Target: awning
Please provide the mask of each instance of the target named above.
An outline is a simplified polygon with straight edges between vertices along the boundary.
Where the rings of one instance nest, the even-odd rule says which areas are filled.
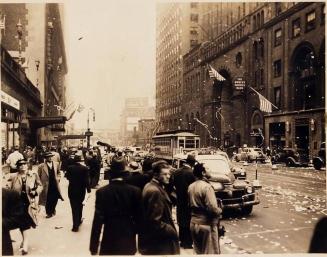
[[[34,128],[39,128],[55,124],[65,124],[65,123],[67,120],[68,119],[64,116],[51,116],[49,117],[29,117],[28,119],[30,123],[30,126]]]

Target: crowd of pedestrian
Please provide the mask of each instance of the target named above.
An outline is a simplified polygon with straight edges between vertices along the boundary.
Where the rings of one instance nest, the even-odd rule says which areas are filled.
[[[60,181],[65,177],[68,181],[68,197],[71,208],[72,222],[72,232],[77,233],[83,222],[83,209],[92,189],[96,189],[95,209],[90,236],[89,252],[93,255],[133,255],[138,252],[143,255],[174,255],[180,253],[180,248],[193,249],[196,254],[220,254],[219,233],[220,217],[222,213],[222,208],[216,198],[214,190],[206,178],[210,177],[209,170],[202,163],[197,163],[194,156],[188,155],[182,167],[174,171],[165,160],[157,160],[151,155],[146,156],[142,163],[136,162],[130,153],[118,150],[107,154],[105,179],[110,180],[107,185],[99,187],[100,175],[100,170],[103,165],[100,152],[96,147],[89,149],[72,149],[52,147],[48,149],[41,147],[43,156],[34,155],[35,151],[27,146],[23,154],[19,152],[19,148],[15,147],[14,151],[9,155],[6,161],[10,166],[10,172],[6,178],[6,188],[2,188],[2,255],[13,255],[13,249],[10,237],[10,230],[20,228],[22,239],[20,250],[23,256],[28,254],[29,238],[28,233],[30,229],[37,227],[40,210],[40,206],[44,206],[46,218],[50,218],[56,215],[56,207],[59,200],[64,200],[60,187]],[[175,225],[171,209],[176,205],[178,230]]]

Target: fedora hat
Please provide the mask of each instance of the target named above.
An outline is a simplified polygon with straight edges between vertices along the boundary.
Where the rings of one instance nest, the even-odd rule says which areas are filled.
[[[126,172],[125,170],[126,166],[126,162],[124,158],[122,156],[121,158],[117,157],[119,158],[114,158],[111,163],[109,174],[110,178],[115,178],[123,176]]]
[[[25,159],[21,159],[16,162],[16,166],[17,168],[24,164],[28,163],[27,162]]]
[[[50,157],[54,156],[54,154],[50,152],[46,152],[42,155],[45,157]]]

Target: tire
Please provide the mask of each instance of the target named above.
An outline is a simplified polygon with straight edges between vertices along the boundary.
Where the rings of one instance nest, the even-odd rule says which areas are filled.
[[[288,158],[287,158],[286,162],[286,166],[289,167],[295,167],[295,163],[296,163],[294,159],[295,158],[290,157]]]
[[[246,206],[241,209],[243,215],[250,215],[253,209],[253,205],[249,206]]]
[[[313,162],[314,167],[316,170],[320,170],[322,168],[323,164],[319,159],[315,159]]]
[[[239,162],[240,160],[238,156],[236,156],[235,159],[236,162]]]

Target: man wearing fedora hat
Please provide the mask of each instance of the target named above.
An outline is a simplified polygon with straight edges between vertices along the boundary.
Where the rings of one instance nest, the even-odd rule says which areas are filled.
[[[124,157],[117,157],[112,160],[110,172],[109,173],[109,184],[101,188],[96,191],[96,201],[95,212],[92,227],[90,243],[90,251],[92,255],[97,254],[102,226],[104,226],[99,253],[101,255],[134,255],[136,252],[136,234],[140,223],[141,211],[141,191],[136,187],[128,184],[124,181],[126,162]]]
[[[68,195],[72,211],[73,225],[72,231],[77,232],[82,222],[83,202],[87,191],[89,193],[91,192],[89,172],[89,168],[82,164],[84,160],[83,161],[82,154],[77,153],[74,157],[74,163],[67,167],[66,177],[69,181],[68,191]]]
[[[50,152],[45,152],[44,157],[45,159],[44,163],[40,164],[38,168],[38,174],[43,186],[43,190],[40,196],[39,200],[39,204],[45,206],[46,214],[46,218],[50,218],[56,214],[56,206],[59,199],[64,200],[61,194],[59,183],[61,175],[59,168],[59,163],[52,161],[53,154]]]

